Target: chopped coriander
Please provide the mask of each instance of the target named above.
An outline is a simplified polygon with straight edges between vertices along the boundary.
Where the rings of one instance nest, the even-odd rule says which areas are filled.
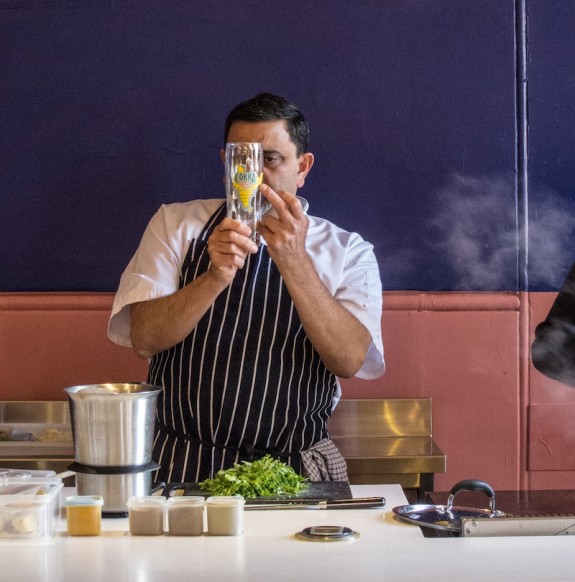
[[[219,470],[213,479],[207,479],[199,484],[200,488],[214,495],[240,495],[246,498],[286,494],[294,494],[307,489],[308,485],[307,479],[300,475],[290,466],[267,455],[262,458],[253,462],[244,461],[235,464],[232,468]]]

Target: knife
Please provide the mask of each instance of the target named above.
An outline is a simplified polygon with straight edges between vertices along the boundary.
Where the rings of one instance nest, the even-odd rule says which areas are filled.
[[[273,500],[268,502],[250,503],[245,503],[244,510],[264,510],[287,509],[355,509],[384,507],[386,502],[385,497],[367,497],[365,498],[339,499],[332,500],[320,499],[297,499],[282,501]]]

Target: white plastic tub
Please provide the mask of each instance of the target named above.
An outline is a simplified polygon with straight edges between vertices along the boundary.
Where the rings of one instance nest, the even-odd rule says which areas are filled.
[[[63,486],[62,480],[58,478],[43,479],[24,477],[0,478],[0,544],[23,542],[30,540],[37,542],[49,541],[58,529],[61,509],[61,493]]]

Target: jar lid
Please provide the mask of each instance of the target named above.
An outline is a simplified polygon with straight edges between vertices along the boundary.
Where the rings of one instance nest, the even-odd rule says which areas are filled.
[[[66,498],[65,505],[68,506],[103,506],[103,497],[95,495],[92,496],[88,495],[81,495],[79,496],[71,496]]]
[[[156,496],[150,495],[148,496],[133,496],[129,498],[127,503],[128,507],[132,506],[153,505],[162,505],[162,506],[166,504],[166,498],[162,496]]]
[[[11,469],[0,469],[0,478],[5,479],[27,479],[31,477],[32,473],[27,471],[23,471]]]
[[[210,496],[206,501],[207,504],[220,505],[234,506],[245,505],[245,499],[241,496]]]
[[[200,496],[177,496],[168,498],[167,502],[168,506],[177,505],[203,505],[206,501],[204,497]]]

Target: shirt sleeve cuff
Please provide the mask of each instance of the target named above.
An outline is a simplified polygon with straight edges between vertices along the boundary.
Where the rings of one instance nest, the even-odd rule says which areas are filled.
[[[117,293],[115,297],[108,325],[108,337],[114,342],[120,345],[128,347],[132,347],[130,336],[131,319],[130,318],[130,306],[135,303],[154,299],[165,296],[173,292],[151,280],[143,276],[132,274],[122,287],[122,291]]]

